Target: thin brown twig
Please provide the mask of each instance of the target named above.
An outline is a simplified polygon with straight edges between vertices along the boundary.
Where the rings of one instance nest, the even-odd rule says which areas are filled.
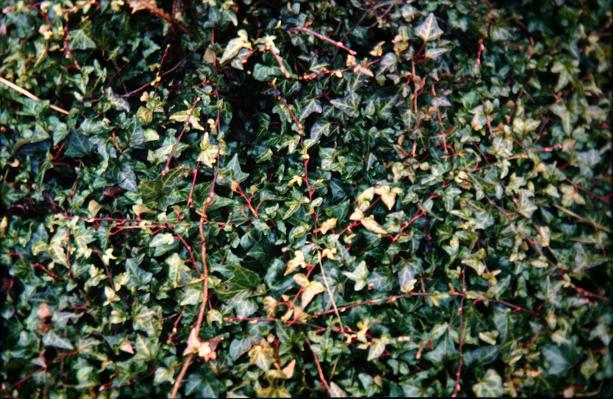
[[[297,127],[300,138],[299,141],[301,147],[304,148],[303,140],[304,132],[304,128],[298,117],[297,117],[292,108],[278,90],[273,86],[271,86],[278,101],[287,109],[290,116]],[[303,162],[303,168],[304,172],[302,178],[305,183],[307,190],[310,202],[312,201],[316,188],[310,185],[308,170],[310,157],[309,159],[308,153]],[[315,211],[313,211],[313,217],[314,221],[313,226],[313,230],[316,231],[318,224],[318,213]]]
[[[69,17],[70,19],[70,14],[66,12],[65,17],[65,22],[63,32],[63,46],[60,50],[65,53],[65,58],[72,61],[75,68],[80,71],[81,69],[79,64],[72,54],[70,49],[69,36],[69,32],[68,28],[70,24]]]
[[[330,288],[325,271],[321,257],[321,253],[318,253],[318,262],[321,270],[324,283],[331,302],[334,310],[339,322],[341,330],[344,334],[345,327],[339,312],[334,296],[334,294]]]
[[[184,307],[173,324],[173,327],[167,339],[167,343],[172,343],[175,335],[176,334],[178,330],[178,326],[185,312],[185,307]]]
[[[487,298],[474,298],[473,302],[481,301],[486,302],[490,302],[496,304],[507,306],[515,311],[522,312],[533,315],[538,317],[540,315],[534,311],[512,303],[502,300],[498,300],[491,298]],[[457,292],[453,292],[449,295],[460,297],[466,296],[466,294]]]
[[[187,371],[192,362],[194,357],[194,353],[190,353],[186,359],[176,380],[169,398],[176,398],[179,389]]]
[[[196,323],[193,330],[198,338],[203,321],[206,307],[209,297],[208,276],[209,272],[207,262],[206,235],[204,231],[204,225],[207,218],[207,212],[213,201],[215,194],[216,183],[219,175],[220,153],[219,148],[216,155],[216,165],[214,174],[210,189],[208,194],[204,201],[200,215],[199,230],[201,242],[202,281],[203,279],[202,299],[198,316]],[[176,396],[188,369],[194,358],[194,354],[192,353],[187,357],[173,386],[170,397],[174,399]],[[217,123],[217,128],[219,131],[219,110],[218,108]]]
[[[271,86],[278,101],[287,109],[289,114],[293,121],[296,125],[298,129],[300,146],[304,149],[303,140],[304,132],[304,128],[298,117],[297,117],[292,108],[281,94],[278,89],[271,85]],[[309,198],[309,202],[312,202],[315,192],[315,188],[310,185],[309,178],[308,169],[310,157],[309,159],[308,153],[303,162],[303,168],[304,172],[302,178],[305,183],[307,190]],[[318,227],[318,213],[315,211],[313,211],[313,220],[314,218],[313,229],[316,231]]]
[[[331,393],[330,387],[326,379],[324,374],[318,357],[315,352],[314,352],[312,347],[310,341],[306,335],[305,334],[305,338],[307,345],[311,351],[314,359],[315,363],[319,376],[320,382],[325,388],[329,395],[332,396]]]
[[[199,169],[200,161],[197,161],[196,165],[193,171],[193,177],[192,184],[190,189],[189,196],[187,202],[187,207],[191,207],[191,206],[193,202],[193,194]]]
[[[79,349],[69,352],[61,352],[57,357],[47,364],[42,368],[31,373],[29,375],[15,383],[10,389],[11,392],[18,389],[24,384],[37,374],[42,372],[46,372],[49,368],[51,366],[59,362],[63,361],[63,359],[69,356],[74,356],[79,354]]]
[[[312,80],[317,78],[321,76],[330,75],[338,73],[343,73],[351,71],[355,71],[356,65],[351,67],[347,67],[342,69],[335,70],[331,70],[326,68],[323,68],[317,72],[311,72],[313,73],[303,75],[298,78],[301,80]],[[383,57],[380,57],[376,59],[365,64],[365,68],[369,68],[373,65],[381,61]]]
[[[298,291],[292,300],[288,305],[287,303],[288,312],[294,309],[295,304],[298,299],[302,294],[304,291],[304,287],[300,287]],[[307,273],[306,275],[307,279],[310,278],[311,273],[313,272],[315,268],[314,265],[308,265],[307,268]],[[299,315],[294,314],[294,318],[289,322],[287,324],[288,327],[292,326],[294,323],[298,322],[299,318]]]
[[[557,204],[553,204],[554,207],[571,216],[572,216],[581,222],[588,224],[589,224],[596,229],[599,230],[609,233],[611,233],[610,229],[597,223],[590,219],[579,215],[569,209],[566,208],[558,205]]]
[[[396,242],[399,238],[405,235],[401,232],[403,231],[407,228],[413,223],[418,220],[422,217],[426,215],[426,213],[424,210],[420,210],[417,214],[412,217],[409,221],[404,223],[400,228],[400,232],[393,236],[392,237],[392,242]]]
[[[171,45],[172,44],[167,44],[162,55],[158,68],[157,67],[158,70],[156,74],[155,82],[157,82],[153,85],[158,88],[161,81],[161,70],[163,66],[165,60],[168,55]]]
[[[249,210],[256,219],[260,218],[259,217],[259,213],[258,215],[257,209],[254,208],[252,204],[253,196],[247,197],[246,195],[238,183],[236,187],[233,191],[240,195],[245,201]]]
[[[338,312],[342,312],[346,310],[361,306],[381,303],[386,302],[393,302],[399,299],[410,297],[418,296],[425,297],[434,295],[430,293],[414,292],[410,292],[412,293],[401,294],[388,297],[371,299],[337,307]],[[336,312],[334,309],[329,309],[324,311],[318,312],[310,316],[312,318],[317,318],[324,315]]]
[[[43,271],[44,273],[48,275],[55,281],[61,280],[61,277],[55,273],[51,271],[42,264],[40,263],[35,263],[31,265],[34,269],[38,269]]]
[[[281,94],[278,89],[277,89],[273,86],[271,86],[277,99],[279,100],[288,111],[293,121],[296,125],[298,129],[298,132],[301,137],[301,141],[304,131],[303,126],[295,114],[292,108]]]
[[[612,193],[610,193],[606,195],[601,196],[587,189],[567,178],[565,181],[570,184],[577,190],[583,191],[591,197],[603,203],[608,204],[609,202],[608,197],[610,197]]]
[[[273,56],[283,74],[287,79],[291,79],[291,75],[285,66],[284,62],[281,56],[280,56],[278,48],[274,47],[273,47],[269,49],[269,51]]]
[[[402,2],[399,1],[392,1],[388,2],[381,2],[377,4],[376,3],[365,11],[355,25],[356,26],[360,26],[360,25],[367,16],[372,16],[376,10],[380,8],[388,5],[393,6],[398,4]],[[349,32],[350,31],[346,31],[342,38],[346,37]],[[383,15],[386,15],[389,10],[389,6],[388,9]],[[371,25],[370,27],[374,26],[375,25]]]
[[[173,227],[169,224],[165,226],[170,229],[174,234],[177,239],[181,242],[188,252],[192,263],[196,269],[199,273],[202,273],[195,259],[192,248],[182,236],[175,231]]]
[[[335,46],[348,52],[350,55],[355,56],[357,53],[353,50],[347,47],[342,43],[334,40],[326,36],[307,28],[301,27],[296,27],[288,29],[291,31],[300,31],[311,35],[319,39],[327,42]]]
[[[466,287],[465,272],[465,268],[462,268],[461,275],[462,273],[462,293],[465,294],[461,297],[460,304],[458,310],[458,314],[460,318],[460,331],[459,354],[458,366],[457,368],[455,378],[455,386],[452,395],[453,398],[457,397],[461,387],[460,384],[461,376],[461,372],[463,364],[463,349],[465,337],[465,333],[463,312],[465,299]]]
[[[409,293],[401,294],[392,296],[367,300],[353,303],[346,305],[340,306],[337,308],[339,312],[343,312],[349,309],[366,305],[370,305],[388,302],[393,302],[399,299],[411,297],[424,297],[433,296],[433,293],[423,292],[411,292]],[[482,298],[481,301],[490,302],[501,305],[507,306],[515,311],[519,311],[533,315],[538,317],[538,313],[515,304],[502,300],[498,300],[490,298]],[[309,317],[312,318],[317,318],[321,316],[336,312],[332,309],[328,309],[320,312],[315,313]],[[453,292],[449,294],[458,297],[465,297],[466,294],[458,292]]]
[[[35,101],[42,101],[41,99],[27,90],[15,84],[0,76],[0,84],[2,84]],[[69,112],[61,107],[56,106],[50,103],[48,107],[55,111],[63,114],[68,116]]]
[[[146,89],[150,86],[152,86],[152,82],[149,82],[131,91],[121,95],[121,97],[126,98],[132,97],[133,96],[141,92]],[[181,64],[186,60],[184,59],[183,59],[178,62],[172,67],[168,70],[164,72],[160,75],[160,79],[171,73],[181,66]]]
[[[201,251],[202,273],[203,283],[202,300],[195,328],[197,332],[199,332],[203,321],[206,305],[208,301],[208,275],[207,256],[206,239],[206,235],[204,231],[204,223],[206,219],[206,211],[202,212],[205,216],[200,218],[199,227],[199,231],[201,239]],[[209,197],[207,197],[207,202],[209,202]]]
[[[283,319],[264,317],[224,317],[224,320],[230,322],[237,322],[260,323],[274,323],[279,322],[284,323]],[[302,326],[311,328],[318,332],[324,331],[329,327],[325,327],[313,324],[297,321],[294,324],[298,326]],[[352,334],[356,332],[349,327],[345,325],[345,330],[341,330],[341,328],[334,326],[330,326],[331,331],[341,334],[346,335],[348,332]],[[367,332],[367,336],[369,335]]]
[[[156,2],[153,0],[130,0],[129,3],[132,8],[133,13],[141,9],[146,9],[152,14],[167,21],[174,28],[178,28],[185,33],[190,34],[189,30],[182,24],[165,11],[157,6]]]
[[[165,165],[162,175],[164,176],[168,173],[170,164],[183,135],[187,129],[188,124],[189,125],[191,117],[196,107],[201,100],[198,96],[190,108],[188,112],[188,116],[184,123],[183,127],[178,137],[176,142],[173,146]]]
[[[603,295],[598,294],[587,290],[583,288],[573,285],[573,288],[576,292],[585,297],[599,299],[606,302],[610,302],[609,298]]]
[[[195,336],[198,337],[204,318],[206,306],[208,302],[208,273],[207,260],[206,237],[204,230],[204,223],[206,219],[206,211],[210,205],[208,204],[212,201],[210,195],[206,198],[199,224],[199,229],[201,240],[201,251],[202,273],[203,286],[202,295],[198,317],[193,331],[195,331]],[[175,399],[187,371],[194,358],[194,354],[190,353],[184,362],[180,372],[176,379],[171,392],[170,397]]]

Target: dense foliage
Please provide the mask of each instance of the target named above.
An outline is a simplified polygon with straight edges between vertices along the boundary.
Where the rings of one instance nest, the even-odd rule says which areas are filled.
[[[497,396],[613,394],[610,228],[611,177],[611,1],[525,0],[521,1],[433,0],[425,1],[92,0],[0,1],[0,390],[8,397],[288,396],[439,395]]]

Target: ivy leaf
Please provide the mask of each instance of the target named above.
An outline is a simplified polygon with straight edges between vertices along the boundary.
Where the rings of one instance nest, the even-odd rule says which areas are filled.
[[[267,387],[262,387],[256,388],[256,393],[258,397],[279,398],[290,398],[291,395],[285,386],[276,386],[272,384]]]
[[[360,221],[365,228],[370,231],[377,234],[383,235],[387,234],[387,231],[380,226],[376,220],[375,220],[373,215],[370,215],[370,216],[362,218]]]
[[[132,167],[128,164],[123,164],[120,171],[119,176],[119,186],[125,190],[134,192],[138,190],[138,187],[136,181],[136,176],[134,171]]]
[[[343,272],[344,276],[345,275],[355,283],[354,290],[356,291],[360,291],[366,286],[369,274],[366,263],[365,261],[361,261],[357,267],[351,272]]]
[[[305,121],[311,114],[316,113],[322,113],[323,109],[322,109],[320,101],[316,99],[310,99],[308,103],[302,108],[300,115],[300,120]],[[313,138],[313,133],[311,133],[311,138]]]
[[[407,265],[402,268],[398,275],[400,287],[402,292],[407,293],[411,292],[414,288],[417,281],[416,276],[411,267]]]
[[[175,237],[170,233],[162,233],[155,236],[151,241],[149,246],[154,249],[153,256],[159,256],[169,251],[175,247]]]
[[[172,114],[168,119],[179,122],[186,122],[186,121],[190,124],[192,128],[202,131],[205,131],[204,127],[200,124],[199,120],[200,108],[194,108],[192,109],[188,109],[181,111],[176,112]]]
[[[250,363],[255,365],[259,367],[262,371],[268,371],[272,365],[273,359],[273,351],[272,347],[265,342],[255,345],[252,348],[249,352]]]
[[[229,354],[231,359],[235,361],[250,349],[251,345],[253,342],[253,338],[245,338],[243,339],[235,339],[231,342],[229,350]]]
[[[177,253],[173,253],[170,257],[166,258],[165,262],[169,267],[168,271],[169,281],[171,282],[173,289],[183,285],[186,281],[187,277],[187,273],[189,269],[181,258]]]
[[[89,154],[93,151],[93,146],[88,137],[73,131],[69,137],[67,146],[64,154],[69,157],[80,158],[85,156]]]
[[[426,42],[439,38],[444,32],[440,28],[433,13],[429,13],[425,20],[415,29],[415,34],[421,39]]]
[[[503,395],[502,379],[496,371],[492,369],[488,369],[486,373],[482,379],[472,387],[473,391],[477,397],[499,397]]]
[[[446,325],[442,325],[441,328],[442,335],[437,344],[435,348],[424,355],[424,358],[432,363],[437,366],[443,363],[444,360],[452,357],[457,354],[456,350],[449,331],[449,327]]]
[[[225,300],[231,299],[240,295],[247,296],[251,295],[252,291],[257,287],[260,282],[258,274],[244,267],[236,265],[237,266],[233,266],[233,273],[231,277],[221,285],[215,288],[216,295]]]
[[[303,287],[303,292],[301,296],[301,305],[302,309],[305,309],[315,296],[326,291],[324,285],[317,281],[310,281],[307,285]]]
[[[255,80],[262,81],[268,81],[273,79],[270,79],[277,76],[281,76],[281,69],[278,67],[273,67],[267,66],[257,63],[254,67],[253,72],[253,76]]]
[[[154,336],[161,327],[161,309],[159,306],[149,307],[139,303],[132,308],[132,314],[133,326],[135,330],[145,332],[149,336]]]
[[[372,340],[368,354],[367,360],[370,361],[377,359],[382,355],[385,350],[386,346],[389,342],[389,338],[384,336],[380,338],[376,338]]]
[[[180,304],[181,306],[192,305],[197,305],[201,302],[202,290],[198,288],[194,287],[188,287],[181,292],[181,297]]]
[[[156,355],[159,350],[159,344],[155,343],[153,340],[146,338],[141,334],[137,334],[135,346],[136,350],[136,353],[134,357],[135,360],[148,361],[154,360]]]
[[[388,209],[391,210],[394,206],[396,200],[396,196],[402,193],[402,190],[396,187],[392,188],[387,185],[378,185],[374,190],[375,194],[380,195],[381,199]],[[384,234],[386,233],[381,233]]]
[[[201,162],[209,168],[213,167],[216,160],[216,157],[219,151],[219,147],[210,143],[209,134],[208,132],[204,134],[203,139],[200,144],[200,152],[198,156],[197,161]]]
[[[260,279],[258,274],[244,267],[236,266],[233,271],[234,273],[231,279],[232,285],[238,288],[243,289],[252,289],[256,287],[260,283]]]
[[[329,135],[330,129],[330,123],[326,123],[316,122],[312,127],[310,133],[310,139],[314,140],[315,142],[319,141],[322,136],[326,136]]]
[[[479,332],[478,337],[483,341],[491,345],[496,345],[496,339],[498,335],[498,331],[490,331],[488,332]]]
[[[43,346],[54,347],[59,349],[68,350],[72,350],[75,348],[68,339],[61,337],[54,332],[49,330],[43,337]]]
[[[330,397],[337,398],[347,397],[347,394],[334,382],[330,382]]]
[[[542,349],[542,354],[546,360],[548,366],[546,370],[549,375],[558,375],[567,371],[572,365],[568,349],[553,345],[548,345]]]
[[[442,55],[449,51],[449,49],[445,48],[434,48],[430,49],[427,49],[424,56],[429,59],[435,60],[439,58]]]
[[[150,180],[143,179],[139,186],[144,205],[153,209],[164,209],[170,205],[185,199],[176,191],[176,181],[183,173],[187,173],[189,169],[185,167],[179,167],[170,170],[166,175],[161,175],[154,179]]]
[[[337,222],[337,218],[329,218],[331,219],[327,219],[320,225],[319,230],[323,233],[321,234],[325,234],[332,229],[336,227]]]
[[[94,49],[96,48],[96,44],[87,33],[84,28],[79,29],[70,30],[70,39],[68,42],[72,50],[83,50]]]
[[[462,260],[461,263],[468,266],[472,268],[476,271],[479,276],[483,275],[486,267],[483,261],[486,255],[485,249],[481,248],[475,253]]]
[[[124,99],[118,96],[113,92],[112,88],[108,87],[106,91],[106,95],[109,102],[114,108],[120,111],[125,111],[129,112],[130,110],[130,106],[128,102]]]
[[[175,382],[174,381],[174,376],[172,370],[169,369],[164,367],[158,367],[155,372],[154,377],[154,384],[162,384],[166,382],[171,383]]]
[[[307,264],[306,264],[303,251],[299,250],[295,252],[294,258],[290,260],[287,264],[286,271],[285,269],[284,276],[285,276],[290,274],[300,267],[302,268],[306,267]]]
[[[220,183],[226,184],[230,184],[231,181],[235,181],[241,183],[246,180],[250,175],[242,171],[237,155],[234,155],[231,159],[226,166],[220,169]]]
[[[247,38],[247,32],[244,30],[240,30],[238,33],[238,37],[230,40],[224,49],[222,56],[219,62],[223,64],[236,56],[242,48],[246,48],[251,49],[251,44]]]

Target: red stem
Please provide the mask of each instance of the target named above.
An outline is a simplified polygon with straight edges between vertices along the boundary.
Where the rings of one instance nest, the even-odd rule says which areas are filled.
[[[325,36],[310,29],[302,27],[295,27],[288,30],[293,31],[300,31],[314,36],[319,39],[327,42],[337,47],[346,51],[350,54],[354,56],[357,54],[355,51],[347,47],[342,43],[329,38],[329,37]]]
[[[43,271],[44,273],[48,275],[55,281],[61,280],[61,277],[55,273],[47,269],[43,264],[39,263],[35,263],[31,265],[34,269],[38,269]]]
[[[190,207],[193,202],[192,197],[193,199],[193,194],[197,177],[199,169],[200,162],[198,160],[193,171],[193,178],[191,187],[187,203],[187,206]]]
[[[460,317],[460,331],[459,354],[459,359],[455,377],[455,386],[452,395],[454,399],[460,391],[460,386],[461,372],[463,364],[463,349],[465,338],[465,333],[463,313],[465,298],[466,287],[465,272],[465,268],[462,268],[461,274],[462,280],[462,296],[458,310],[458,313]]]
[[[183,135],[187,129],[189,122],[194,111],[196,107],[201,100],[198,96],[193,103],[190,109],[189,108],[188,116],[178,137],[176,142],[173,146],[165,165],[162,175],[164,176],[168,173],[170,164]]]

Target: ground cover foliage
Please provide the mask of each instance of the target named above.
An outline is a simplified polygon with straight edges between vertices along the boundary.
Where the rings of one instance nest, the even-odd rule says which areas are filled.
[[[6,397],[290,396],[438,396],[612,395],[610,234],[611,158],[610,1],[370,1],[60,0],[36,2],[2,0],[0,19],[0,326],[0,384]]]

